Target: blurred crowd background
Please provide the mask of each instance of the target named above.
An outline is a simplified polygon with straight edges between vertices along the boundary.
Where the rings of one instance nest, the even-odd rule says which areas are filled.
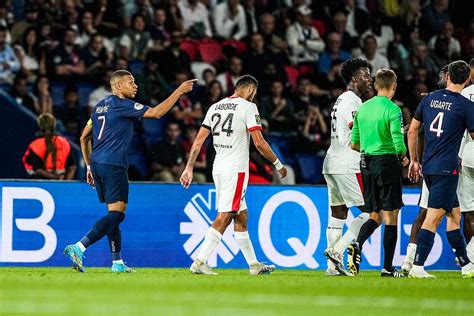
[[[193,0],[36,0],[0,0],[0,88],[21,106],[36,115],[48,112],[57,118],[57,132],[77,145],[81,131],[96,103],[110,93],[109,78],[114,69],[127,69],[132,72],[139,87],[136,101],[151,106],[159,104],[182,82],[191,78],[199,79],[197,88],[191,93],[182,97],[164,119],[137,122],[130,152],[129,180],[177,181],[186,161],[188,152],[207,109],[214,103],[233,92],[235,81],[243,74],[253,74],[259,81],[257,100],[265,136],[276,153],[294,172],[289,182],[317,184],[322,182],[321,168],[325,153],[330,144],[331,112],[335,100],[345,89],[340,73],[342,63],[352,57],[362,57],[370,62],[372,75],[380,68],[392,68],[398,75],[398,86],[395,102],[401,107],[406,127],[424,93],[437,89],[438,72],[446,64],[455,59],[469,60],[474,57],[474,21],[472,1],[425,0]],[[270,183],[274,181],[272,165],[265,161],[255,149],[251,149],[250,183]],[[196,162],[196,180],[200,182],[212,181],[211,170],[214,152],[210,138]]]

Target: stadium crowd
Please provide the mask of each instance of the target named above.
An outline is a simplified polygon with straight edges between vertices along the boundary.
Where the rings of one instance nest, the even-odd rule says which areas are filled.
[[[474,57],[474,19],[471,14],[463,14],[463,8],[448,0],[222,0],[95,0],[55,0],[17,1],[1,0],[0,5],[0,86],[15,100],[36,115],[51,113],[58,119],[60,133],[76,144],[80,133],[97,101],[110,94],[109,79],[114,70],[127,69],[132,72],[139,87],[135,102],[153,106],[161,102],[186,79],[199,78],[198,86],[191,94],[182,96],[170,113],[162,120],[137,122],[129,156],[131,180],[177,181],[184,167],[190,147],[206,111],[214,103],[231,94],[238,78],[243,74],[251,74],[259,80],[257,101],[265,135],[277,155],[295,170],[297,183],[319,183],[322,179],[321,172],[322,162],[330,143],[331,113],[335,100],[346,88],[340,74],[341,63],[358,55],[370,63],[372,76],[380,68],[393,68],[399,79],[395,102],[401,109],[406,130],[423,93],[435,90],[440,69],[452,60],[461,59],[468,61]],[[272,183],[273,168],[253,149],[250,165],[250,183]],[[209,142],[196,161],[196,181],[210,181],[214,147]]]

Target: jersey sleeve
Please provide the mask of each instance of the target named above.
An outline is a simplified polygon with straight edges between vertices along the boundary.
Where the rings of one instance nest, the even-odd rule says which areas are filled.
[[[347,103],[346,105],[342,110],[340,114],[341,115],[341,119],[347,124],[350,129],[354,128],[353,127],[353,123],[355,115],[357,111],[356,102],[350,101],[352,102]]]
[[[474,102],[470,101],[467,101],[465,106],[467,117],[466,121],[467,129],[469,132],[470,133],[474,132]]]
[[[356,112],[353,122],[351,137],[351,143],[354,145],[359,145],[360,143],[360,137],[359,130],[358,117]]]
[[[143,118],[144,113],[151,107],[143,105],[137,102],[134,102],[130,100],[120,100],[117,104],[115,108],[115,109],[119,114],[120,116],[134,118]]]
[[[211,109],[209,109],[206,114],[202,123],[201,126],[209,130],[211,130]]]
[[[251,132],[255,130],[262,130],[261,121],[259,113],[256,104],[252,103],[250,103],[250,105],[247,110],[245,119],[246,123],[247,129]]]
[[[425,102],[426,98],[426,97],[422,99],[416,109],[414,114],[414,118],[420,122],[423,122],[423,106]]]
[[[406,147],[404,143],[403,127],[402,118],[402,113],[400,108],[394,104],[389,113],[389,121],[390,131],[394,145],[396,153],[399,154],[404,154],[406,151]]]

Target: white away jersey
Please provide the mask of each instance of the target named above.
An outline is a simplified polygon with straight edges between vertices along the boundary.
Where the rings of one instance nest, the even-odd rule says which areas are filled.
[[[474,168],[474,142],[470,135],[470,133],[466,130],[465,134],[462,141],[459,153],[459,155],[462,159],[462,164],[467,167]],[[474,84],[473,84],[463,89],[461,93],[462,95],[472,101],[472,106],[474,106]]]
[[[341,174],[356,173],[360,172],[360,168],[359,164],[360,160],[360,154],[350,148],[351,144],[351,138],[353,119],[358,109],[362,103],[362,100],[353,92],[348,90],[341,94],[335,102],[331,115],[331,144],[326,155],[323,166],[323,174]]]
[[[231,170],[237,172],[248,171],[249,161],[250,132],[257,129],[262,129],[259,113],[256,104],[239,97],[235,98],[229,97],[222,100],[211,106],[205,116],[202,126],[209,129],[213,137],[213,144],[216,151],[216,155],[213,167],[213,173],[219,174]]]

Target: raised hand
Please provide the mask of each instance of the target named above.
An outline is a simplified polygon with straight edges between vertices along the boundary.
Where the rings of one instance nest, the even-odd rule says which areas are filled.
[[[184,82],[179,86],[177,90],[178,90],[183,94],[184,94],[191,91],[193,89],[194,85],[198,80],[199,79],[192,79]]]

